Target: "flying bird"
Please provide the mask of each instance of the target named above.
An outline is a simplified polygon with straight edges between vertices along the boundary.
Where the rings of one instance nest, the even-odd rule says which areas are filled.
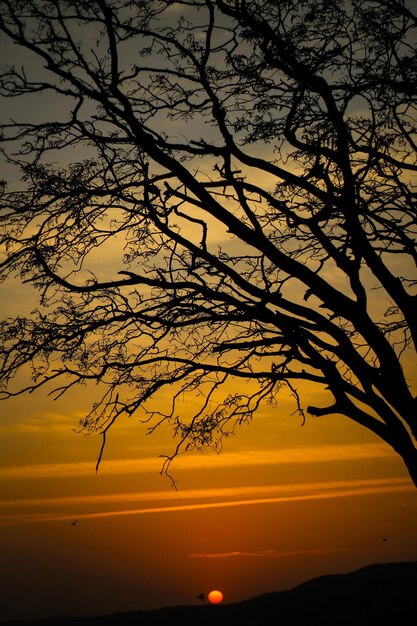
[[[73,523],[72,521],[70,525],[75,527],[78,522],[78,519],[74,520]]]
[[[205,602],[207,598],[207,597],[206,593],[202,593],[198,595],[198,598],[203,602]]]

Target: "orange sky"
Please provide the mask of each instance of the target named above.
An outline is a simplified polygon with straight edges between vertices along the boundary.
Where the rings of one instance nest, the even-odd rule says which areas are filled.
[[[0,619],[34,618],[43,616],[96,614],[201,602],[197,596],[214,588],[222,589],[227,603],[272,590],[284,589],[317,575],[347,571],[375,562],[417,559],[417,494],[400,460],[384,443],[343,417],[308,418],[304,427],[289,398],[283,395],[275,409],[263,405],[251,425],[241,427],[235,437],[226,440],[223,454],[190,455],[178,459],[171,470],[179,488],[174,492],[168,479],[159,475],[162,460],[157,455],[172,453],[173,443],[166,429],[149,437],[137,418],[122,421],[111,430],[99,474],[94,473],[101,439],[75,434],[73,430],[89,405],[89,391],[76,390],[55,403],[41,391],[0,404]],[[310,402],[312,391],[305,389],[304,403]],[[79,518],[75,528],[69,524]]]
[[[173,490],[169,479],[159,474],[162,462],[158,455],[172,453],[174,446],[169,429],[164,428],[149,437],[139,418],[123,419],[112,428],[98,475],[94,469],[102,440],[97,436],[86,437],[74,432],[93,400],[93,389],[76,389],[54,402],[44,390],[0,404],[0,619],[33,618],[52,615],[81,615],[199,603],[198,594],[217,588],[223,591],[227,603],[273,590],[283,590],[317,575],[351,570],[375,562],[417,559],[417,493],[400,459],[380,439],[343,417],[309,418],[303,426],[290,397],[283,391],[275,408],[264,404],[251,425],[242,426],[234,437],[226,439],[223,454],[190,455],[176,459],[172,469],[179,491]],[[0,290],[1,317],[32,307],[27,287],[10,282]],[[321,404],[320,391],[304,383],[299,389],[304,404]]]
[[[63,615],[96,614],[201,602],[196,596],[217,587],[223,591],[227,603],[272,590],[284,589],[317,575],[347,571],[375,562],[417,559],[417,500],[414,488],[399,459],[382,443],[344,418],[308,419],[303,427],[285,395],[275,411],[265,406],[250,426],[243,426],[236,436],[227,440],[223,454],[190,455],[179,458],[172,467],[179,491],[173,490],[168,479],[159,475],[161,460],[158,455],[173,450],[169,431],[146,437],[144,427],[135,418],[118,423],[111,433],[100,470],[95,474],[95,463],[100,444],[99,437],[78,435],[72,432],[88,403],[89,393],[77,391],[54,403],[41,393],[0,404],[0,550],[2,562],[0,583],[2,619]]]
[[[93,399],[90,390],[76,389],[55,402],[42,391],[0,404],[0,620],[57,615],[82,615],[199,603],[198,594],[220,588],[228,603],[269,591],[286,589],[317,575],[349,571],[371,563],[417,559],[417,493],[402,463],[389,447],[370,433],[342,417],[308,418],[304,426],[284,391],[275,409],[264,404],[251,425],[241,427],[235,437],[226,439],[223,454],[190,455],[177,459],[171,469],[179,491],[174,491],[168,478],[159,474],[162,462],[158,455],[171,453],[174,446],[168,430],[163,429],[149,437],[137,418],[125,419],[112,428],[99,473],[94,470],[101,443],[98,436],[87,437],[73,433]],[[26,306],[26,289],[16,284],[3,287],[0,293],[0,317]],[[303,404],[321,404],[316,391],[303,384]]]

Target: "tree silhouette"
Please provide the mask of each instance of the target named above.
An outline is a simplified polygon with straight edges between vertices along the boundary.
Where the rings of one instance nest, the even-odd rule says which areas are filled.
[[[171,424],[176,442],[173,456],[186,449],[221,445],[222,438],[251,417],[263,401],[273,402],[282,387],[289,388],[301,417],[339,414],[355,421],[388,443],[402,458],[417,485],[415,358],[417,332],[416,281],[416,202],[417,18],[409,0],[91,0],[0,0],[0,26],[4,45],[13,44],[14,63],[2,67],[0,82],[1,103],[10,113],[0,132],[4,158],[11,175],[1,194],[1,274],[33,285],[39,293],[39,305],[31,315],[4,319],[1,328],[3,398],[53,384],[56,397],[78,384],[94,380],[103,391],[80,428],[105,434],[119,416],[141,411],[151,431],[164,421]],[[325,405],[304,407],[302,386],[304,381],[324,389]],[[202,400],[190,418],[180,417],[176,402],[186,392]],[[173,398],[169,410],[157,408],[160,395]],[[30,365],[32,380],[20,382]]]

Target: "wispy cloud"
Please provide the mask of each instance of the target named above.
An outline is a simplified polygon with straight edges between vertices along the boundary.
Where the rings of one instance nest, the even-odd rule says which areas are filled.
[[[164,502],[193,501],[213,499],[218,500],[252,497],[262,498],[266,496],[308,495],[310,493],[315,493],[342,490],[353,488],[357,490],[373,488],[401,488],[409,483],[404,479],[396,478],[389,479],[366,479],[293,483],[272,485],[236,486],[217,488],[211,488],[175,490],[162,490],[143,492],[114,493],[95,495],[13,499],[0,500],[0,508],[15,507],[62,507],[87,506],[91,508],[97,505],[133,502],[150,502],[155,501]]]
[[[323,555],[339,553],[348,551],[348,548],[331,548],[327,549],[324,548],[320,549],[294,550],[289,551],[287,550],[267,550],[250,552],[240,551],[236,551],[220,553],[191,553],[187,556],[190,558],[204,558],[213,559],[236,558],[242,557],[255,558],[272,558],[295,557],[309,555]]]
[[[95,475],[95,462],[91,461],[81,461],[72,463],[55,463],[41,464],[19,465],[8,466],[0,468],[0,479],[22,479],[26,480],[35,479],[65,478],[87,476]],[[161,468],[161,459],[155,458],[147,458],[145,459],[138,459],[110,461],[103,462],[100,469],[100,473],[110,475],[144,473],[149,472],[158,472]]]
[[[372,459],[388,458],[394,454],[386,444],[372,443],[366,444],[353,444],[289,448],[278,450],[246,450],[239,452],[226,452],[219,455],[211,454],[193,454],[180,456],[175,461],[175,469],[179,471],[199,468],[204,469],[234,467],[329,462],[336,461],[354,461]],[[60,463],[6,466],[0,468],[0,479],[38,479],[54,477],[70,477],[94,475],[96,465],[92,462],[78,462],[76,463]],[[99,472],[104,475],[117,475],[156,472],[160,471],[162,462],[161,458],[155,457],[146,458],[103,461]]]
[[[0,516],[0,525],[28,522],[68,520],[76,518],[83,519],[163,513],[243,506],[257,506],[266,504],[360,496],[369,494],[411,492],[415,487],[405,479],[370,479],[361,480],[304,483],[270,486],[245,486],[216,489],[186,490],[177,492],[168,491],[144,493],[114,494],[65,498],[6,500],[0,501],[1,506],[10,512]],[[34,508],[46,507],[51,511],[42,513],[32,512],[19,513],[16,509],[21,507]],[[107,510],[102,508],[135,501],[140,506]],[[158,506],[142,506],[146,503],[158,502]],[[50,510],[58,505],[61,512],[53,512]],[[71,510],[71,514],[62,512],[65,508]],[[85,506],[89,509],[85,513]]]
[[[63,434],[67,435],[73,431],[75,438],[75,429],[80,420],[86,415],[80,411],[76,411],[71,413],[47,412],[37,413],[30,415],[30,418],[26,416],[20,416],[9,421],[3,419],[0,425],[0,433],[5,434],[12,433],[16,435],[27,435],[47,433],[49,435],[53,433],[58,434]]]

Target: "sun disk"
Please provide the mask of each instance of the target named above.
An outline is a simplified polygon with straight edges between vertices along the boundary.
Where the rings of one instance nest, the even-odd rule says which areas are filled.
[[[212,590],[208,595],[208,599],[211,603],[216,604],[218,604],[222,602],[224,597],[222,592],[218,590]]]

